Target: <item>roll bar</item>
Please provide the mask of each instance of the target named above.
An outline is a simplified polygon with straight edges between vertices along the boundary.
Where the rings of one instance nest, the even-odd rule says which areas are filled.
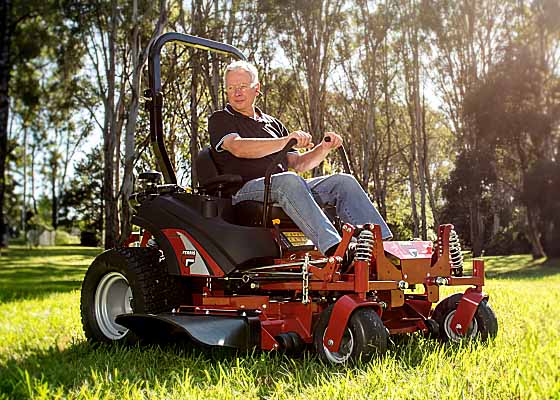
[[[165,183],[176,184],[177,180],[166,149],[164,140],[162,114],[163,104],[163,96],[161,90],[161,70],[160,59],[161,51],[164,45],[171,42],[178,43],[206,51],[232,56],[237,59],[246,60],[246,58],[241,51],[233,46],[223,43],[182,33],[174,32],[169,32],[161,35],[150,45],[148,65],[149,77],[149,89],[144,93],[144,97],[147,98],[146,107],[150,114],[150,142],[159,168],[163,175]]]

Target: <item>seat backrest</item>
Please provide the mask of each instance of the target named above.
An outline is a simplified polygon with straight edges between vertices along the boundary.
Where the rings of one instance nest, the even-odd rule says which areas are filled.
[[[204,187],[212,178],[216,178],[219,174],[219,172],[212,156],[210,147],[207,147],[200,151],[196,159],[197,174],[200,186]]]

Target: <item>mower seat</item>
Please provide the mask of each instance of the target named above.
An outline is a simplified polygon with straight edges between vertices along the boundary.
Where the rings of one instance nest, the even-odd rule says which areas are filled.
[[[213,159],[210,148],[206,146],[198,155],[196,161],[199,183],[199,190],[205,194],[218,197],[229,198],[241,188],[243,184],[242,176],[229,174],[220,174]],[[235,217],[235,223],[239,225],[250,226],[258,226],[262,225],[263,211],[264,211],[263,202],[255,201],[243,201],[233,206]],[[273,205],[270,210],[270,217],[268,222],[268,226],[272,226],[272,220],[279,219],[282,226],[295,226],[292,220],[286,215],[281,207]]]

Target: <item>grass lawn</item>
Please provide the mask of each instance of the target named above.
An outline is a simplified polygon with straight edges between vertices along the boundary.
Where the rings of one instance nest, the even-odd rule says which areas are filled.
[[[111,346],[93,348],[85,342],[79,315],[79,289],[85,270],[99,250],[91,248],[57,247],[29,250],[14,245],[0,256],[0,399],[24,398],[135,399],[149,398],[182,399],[217,398],[221,400],[238,398],[303,399],[369,398],[396,399],[560,399],[560,260],[534,261],[527,255],[487,258],[487,291],[500,324],[497,339],[487,344],[473,343],[462,346],[450,347],[413,335],[392,345],[386,357],[361,365],[343,368],[323,366],[311,352],[294,359],[271,353],[231,354],[210,356],[202,351],[175,346],[126,348]]]

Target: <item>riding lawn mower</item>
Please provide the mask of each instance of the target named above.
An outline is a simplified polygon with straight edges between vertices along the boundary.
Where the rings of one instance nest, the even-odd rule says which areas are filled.
[[[262,202],[247,201],[232,205],[231,192],[241,184],[241,176],[219,174],[209,149],[202,150],[196,160],[200,185],[192,193],[179,186],[164,144],[162,117],[163,100],[160,76],[160,53],[166,43],[174,42],[243,59],[243,54],[233,46],[193,36],[171,32],[162,35],[151,45],[149,61],[149,88],[145,95],[150,117],[150,139],[160,171],[147,171],[138,176],[143,186],[129,198],[134,211],[132,223],[141,229],[125,245],[105,251],[94,260],[86,274],[81,291],[81,316],[86,338],[93,342],[126,343],[187,340],[206,347],[271,350],[297,354],[307,347],[314,348],[323,362],[339,364],[380,356],[386,352],[390,335],[420,332],[448,343],[476,339],[484,341],[498,334],[497,320],[484,291],[484,262],[480,259],[473,260],[472,275],[464,275],[460,244],[451,224],[438,226],[437,241],[383,241],[379,225],[353,226],[339,219],[332,207],[325,210],[343,238],[333,255],[328,257],[320,253],[281,209],[268,201],[273,168],[294,143],[289,142],[272,163],[265,177],[265,195]],[[454,294],[440,301],[440,286],[470,286],[463,292]],[[340,148],[345,170],[350,171],[344,149]]]

